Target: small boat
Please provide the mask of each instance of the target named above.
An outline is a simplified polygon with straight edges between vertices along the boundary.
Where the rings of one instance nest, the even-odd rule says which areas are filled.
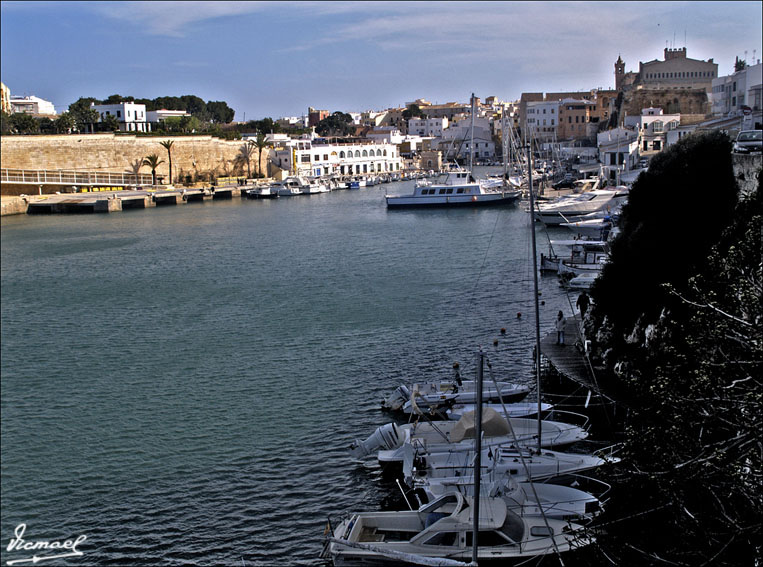
[[[566,228],[576,234],[580,237],[595,240],[607,241],[610,236],[614,234],[613,228],[616,224],[619,216],[618,211],[610,212],[605,210],[595,212],[584,216],[579,220],[575,222],[565,222],[558,225]]]
[[[415,395],[417,408],[432,410],[447,407],[454,403],[474,403],[476,399],[476,380],[462,380],[458,375],[454,380],[434,381],[409,386],[401,385],[382,401],[382,409],[388,411],[410,413],[411,409],[411,401]],[[498,382],[497,385],[487,384],[483,385],[482,392],[483,399],[487,401],[502,401],[506,403],[513,403],[518,402],[525,398],[530,391],[530,386],[509,382]]]
[[[545,480],[567,475],[574,475],[607,465],[616,463],[621,460],[614,456],[612,448],[606,448],[591,454],[586,454],[562,452],[545,449],[539,452],[530,448],[493,447],[482,450],[482,458],[484,472],[490,471],[497,476],[506,475],[519,482]],[[473,477],[474,451],[429,452],[421,448],[417,449],[411,446],[406,448],[406,453],[403,465],[403,474],[406,484],[411,487],[422,486],[437,479],[461,477],[470,470]]]
[[[350,181],[349,185],[349,189],[359,189],[362,187],[366,187],[367,185],[367,180],[364,176],[360,178],[354,179]]]
[[[459,169],[445,172],[445,179],[440,183],[432,183],[427,180],[423,180],[416,183],[413,194],[407,195],[385,195],[388,208],[458,207],[465,207],[506,205],[515,203],[520,195],[520,191],[515,189],[493,188],[486,184],[475,181],[468,170]]]
[[[568,289],[579,290],[589,290],[599,274],[598,272],[594,273],[583,273],[575,276],[569,279],[562,279],[562,286]]]
[[[415,510],[353,513],[339,524],[327,542],[321,557],[333,559],[334,565],[391,563],[406,564],[411,563],[435,565],[467,565],[473,554],[473,529],[478,529],[477,546],[477,560],[482,564],[487,560],[504,564],[508,561],[534,558],[556,553],[561,553],[590,544],[594,540],[589,536],[583,535],[583,525],[540,515],[521,514],[510,508],[502,498],[485,496],[477,499],[455,492],[451,492]]]
[[[356,439],[348,448],[354,458],[363,458],[377,451],[377,458],[382,466],[395,466],[403,463],[407,446],[423,447],[432,452],[449,452],[468,451],[472,447],[475,433],[474,412],[467,412],[458,421],[418,422],[400,425],[393,423],[381,426],[365,440]],[[563,447],[589,437],[585,427],[557,421],[522,418],[505,418],[491,408],[485,408],[483,412],[482,426],[484,437],[483,443],[485,447],[508,446],[526,446],[539,443],[543,448]]]
[[[313,194],[326,193],[331,191],[329,185],[323,182],[318,181],[314,179],[304,179],[304,183],[301,188],[302,195],[303,194],[309,195]]]
[[[269,186],[266,186],[250,189],[246,191],[247,198],[254,199],[274,199],[279,197],[278,191]]]
[[[538,406],[537,402],[518,402],[514,403],[508,403],[504,405],[487,403],[483,404],[483,408],[490,408],[502,415],[506,417],[529,417],[537,414],[538,410]],[[446,410],[446,414],[449,420],[458,421],[467,412],[473,412],[475,408],[474,404],[457,404]],[[546,413],[552,410],[554,405],[546,403],[541,403],[541,413]]]
[[[604,189],[596,189],[576,194],[567,195],[554,200],[537,204],[534,211],[534,219],[548,225],[558,225],[562,223],[578,222],[585,216],[594,212],[610,210],[611,211],[620,206],[626,201],[630,190],[625,185]]]
[[[576,274],[588,272],[599,272],[608,259],[609,253],[609,242],[598,240],[573,239],[575,240],[553,240],[549,242],[549,255],[541,254],[540,263],[540,272],[554,272],[560,274]],[[553,252],[554,247],[563,247],[571,249],[568,254],[560,255]]]

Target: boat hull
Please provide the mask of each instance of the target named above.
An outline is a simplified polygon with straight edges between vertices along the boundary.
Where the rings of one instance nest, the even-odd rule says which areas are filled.
[[[516,203],[520,194],[512,193],[497,193],[494,195],[490,194],[455,196],[386,196],[387,208],[423,208],[476,207],[510,205]]]

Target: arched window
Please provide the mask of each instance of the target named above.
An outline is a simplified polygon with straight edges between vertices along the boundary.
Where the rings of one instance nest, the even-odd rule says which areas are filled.
[[[341,151],[339,155],[340,158],[345,158],[345,152],[343,151]]]
[[[355,157],[361,157],[360,152],[361,151],[357,150],[355,152]]]
[[[386,148],[383,152],[383,156],[385,157],[387,156],[387,152]]]
[[[369,155],[370,157],[374,157],[375,156],[375,152],[372,148],[372,150],[370,150]]]
[[[362,155],[364,157],[368,157],[368,153],[367,150],[363,150]]]

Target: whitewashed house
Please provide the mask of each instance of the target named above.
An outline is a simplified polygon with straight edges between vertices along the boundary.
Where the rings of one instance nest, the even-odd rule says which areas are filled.
[[[151,125],[148,119],[145,105],[132,102],[120,102],[122,103],[105,105],[106,104],[97,105],[91,102],[91,108],[95,110],[99,113],[99,121],[102,122],[108,116],[115,116],[119,124],[120,131],[129,132],[151,132]]]
[[[56,112],[53,103],[32,95],[33,96],[10,96],[11,113],[18,113],[29,114],[35,116],[55,116]]]
[[[634,128],[638,131],[640,139],[639,141],[640,153],[645,154],[652,153],[661,151],[667,144],[666,135],[668,131],[674,130],[680,126],[681,114],[665,114],[661,108],[650,107],[643,109],[640,116],[626,116],[624,120],[624,124],[626,128]]]
[[[623,174],[637,168],[639,159],[639,133],[634,129],[620,127],[597,134],[597,145],[599,152],[599,161],[602,167],[603,174],[611,181],[617,183]]]

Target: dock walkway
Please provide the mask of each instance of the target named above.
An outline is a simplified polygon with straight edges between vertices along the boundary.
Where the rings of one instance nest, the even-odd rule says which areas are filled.
[[[541,339],[541,353],[557,371],[582,387],[592,390],[598,390],[592,379],[590,368],[583,351],[583,346],[580,331],[581,319],[578,315],[568,317],[564,332],[565,340],[565,345],[558,345],[556,331],[550,333]]]

